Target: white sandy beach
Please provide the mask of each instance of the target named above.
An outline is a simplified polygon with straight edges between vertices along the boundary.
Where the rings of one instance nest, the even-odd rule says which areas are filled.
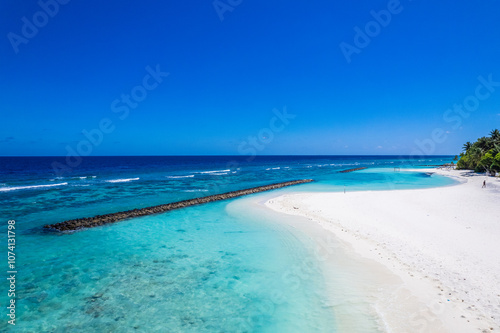
[[[350,248],[355,255],[388,272],[395,278],[389,289],[379,288],[380,292],[373,300],[371,305],[381,319],[381,329],[391,332],[494,332],[500,331],[500,179],[488,178],[465,171],[428,169],[419,171],[433,172],[455,178],[462,183],[454,186],[429,189],[335,193],[296,193],[283,195],[266,201],[266,205],[276,211],[308,218],[308,223],[318,224]],[[481,188],[483,179],[487,179],[487,188]]]

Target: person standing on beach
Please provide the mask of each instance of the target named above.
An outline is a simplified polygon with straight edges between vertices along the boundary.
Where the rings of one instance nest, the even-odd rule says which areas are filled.
[[[484,180],[483,183],[482,188],[486,188],[486,180]]]

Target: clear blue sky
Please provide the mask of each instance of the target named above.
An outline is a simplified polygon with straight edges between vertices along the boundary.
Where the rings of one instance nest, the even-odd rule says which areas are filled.
[[[481,101],[475,96],[480,76],[500,83],[500,2],[496,0],[472,1],[447,1],[402,0],[398,6],[392,1],[300,1],[220,0],[217,11],[212,1],[71,1],[60,5],[53,17],[39,12],[43,10],[36,1],[4,0],[0,5],[0,60],[1,87],[0,155],[66,155],[68,147],[74,149],[86,138],[81,131],[97,129],[102,119],[110,119],[113,130],[96,139],[91,155],[239,154],[251,147],[249,136],[258,136],[256,150],[261,154],[411,154],[417,147],[416,140],[428,143],[422,150],[435,154],[457,154],[463,144],[500,127],[500,84],[480,88]],[[150,78],[146,97],[131,108],[120,99],[134,91],[139,98],[147,66],[157,67],[170,75],[159,77],[159,84]],[[364,31],[368,24],[372,36],[368,45],[359,44],[348,63],[340,45],[355,47],[355,26]],[[285,106],[288,113],[296,116],[285,126],[275,120],[272,134],[267,129],[275,116],[273,109],[283,110]],[[468,117],[445,111],[465,101],[479,101]],[[378,12],[389,8],[393,11],[390,22],[373,24],[372,11]],[[446,136],[436,141],[431,132],[440,127]],[[39,26],[36,35],[28,28],[35,20]],[[48,11],[55,11],[53,1],[41,0],[50,4]]]

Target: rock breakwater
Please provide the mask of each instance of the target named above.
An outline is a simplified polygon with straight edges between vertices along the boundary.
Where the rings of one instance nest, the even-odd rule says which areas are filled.
[[[225,193],[213,195],[160,205],[114,213],[85,218],[69,220],[54,224],[46,225],[43,228],[56,231],[70,231],[101,226],[107,224],[116,222],[127,219],[161,213],[173,210],[187,207],[216,201],[229,199],[250,194],[272,190],[294,185],[312,182],[312,179],[304,179],[278,183]]]
[[[360,167],[358,168],[350,169],[339,171],[339,173],[346,173],[360,170],[367,169],[367,167]]]

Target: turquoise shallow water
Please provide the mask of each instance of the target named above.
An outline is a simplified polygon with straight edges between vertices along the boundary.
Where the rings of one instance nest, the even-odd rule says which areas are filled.
[[[272,332],[275,327],[285,328],[299,320],[289,314],[301,314],[303,319],[317,313],[318,306],[310,296],[318,285],[314,282],[300,290],[292,290],[293,286],[276,283],[287,268],[294,264],[295,257],[304,257],[299,248],[290,252],[290,246],[283,246],[284,237],[279,231],[267,226],[264,221],[241,217],[224,211],[227,203],[218,203],[125,222],[106,228],[99,228],[62,236],[50,235],[41,239],[37,236],[23,236],[24,243],[37,242],[36,251],[25,254],[20,267],[19,300],[23,306],[19,314],[22,328],[35,331],[118,331],[122,330],[159,331],[166,327],[172,332],[257,331]],[[281,300],[293,293],[293,303]],[[324,322],[331,321],[333,326],[333,318],[324,315]],[[302,309],[310,309],[305,314]]]
[[[335,314],[325,305],[323,279],[299,235],[272,220],[278,218],[255,213],[241,205],[242,199],[219,202],[122,222],[107,226],[64,235],[43,232],[42,225],[67,219],[153,205],[192,197],[293,179],[314,178],[317,182],[274,192],[340,190],[374,190],[442,186],[454,184],[451,179],[422,173],[394,172],[394,163],[404,168],[448,162],[450,157],[439,157],[424,161],[392,158],[296,158],[274,157],[227,168],[228,158],[212,158],[205,160],[164,161],[152,158],[147,162],[130,158],[98,159],[71,174],[55,176],[44,161],[2,161],[0,194],[3,231],[9,219],[16,219],[17,309],[17,324],[14,328],[2,319],[0,328],[24,332],[118,332],[138,331],[199,332],[336,332]],[[299,274],[292,269],[307,261],[307,278],[296,279]],[[371,166],[365,170],[344,174],[335,171],[360,166]],[[3,307],[9,301],[5,291],[0,297]],[[6,245],[5,231],[1,240]]]

